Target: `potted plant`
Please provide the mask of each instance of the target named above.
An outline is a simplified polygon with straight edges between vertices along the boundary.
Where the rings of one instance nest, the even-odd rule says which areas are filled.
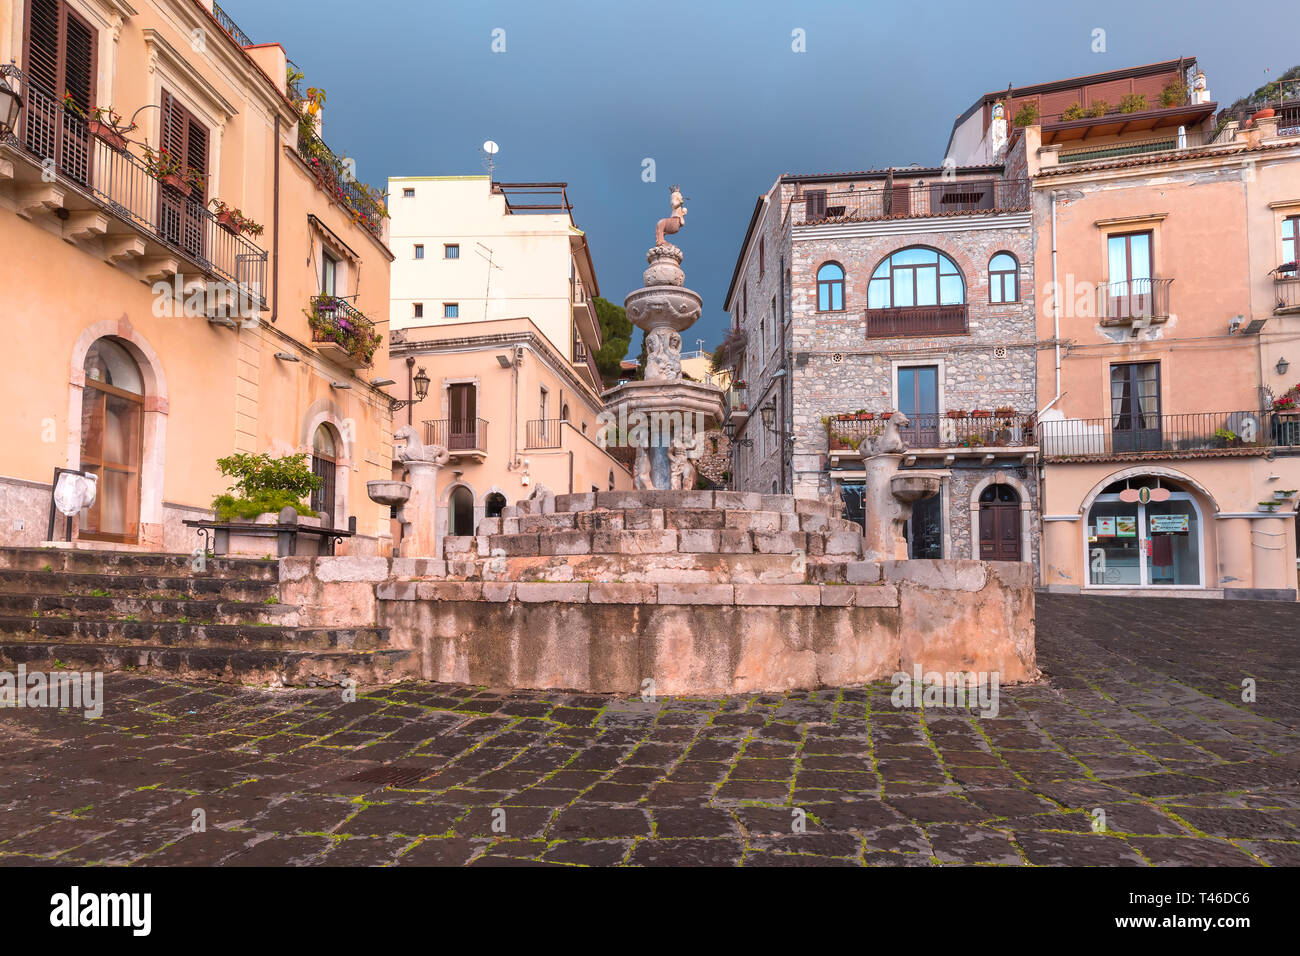
[[[278,526],[282,511],[288,507],[298,514],[300,524],[321,527],[321,519],[303,500],[323,485],[323,479],[311,471],[305,453],[274,458],[267,454],[256,455],[243,453],[218,459],[216,463],[223,476],[235,479],[227,492],[215,497],[212,504],[216,521],[229,524],[225,553],[262,555],[275,550],[275,538],[279,533]],[[299,555],[317,555],[321,538],[317,535],[299,534],[295,553]]]
[[[995,414],[999,417],[1007,417],[1015,415],[1015,409],[1009,406],[1000,406],[995,410]]]
[[[747,381],[741,379],[732,383],[732,388],[739,391],[745,391],[748,387]]]
[[[1238,435],[1230,429],[1220,427],[1215,430],[1213,437],[1215,440],[1215,447],[1228,447],[1238,444],[1240,440]]]
[[[1092,103],[1087,110],[1087,116],[1091,118],[1099,118],[1105,116],[1111,109],[1109,102],[1103,99],[1099,99]]]
[[[264,230],[263,226],[245,215],[237,208],[233,209],[221,200],[214,197],[209,203],[217,214],[217,223],[234,235],[247,232],[251,236],[260,236]]]
[[[1261,512],[1273,513],[1277,512],[1280,503],[1276,500],[1267,500],[1258,502],[1258,510]]]
[[[146,145],[144,149],[144,160],[148,174],[165,186],[185,196],[189,195],[192,189],[191,182],[187,177],[185,168],[178,157],[173,156],[164,146],[156,152]]]
[[[1186,88],[1184,84],[1178,81],[1172,81],[1162,89],[1160,100],[1162,108],[1171,108],[1182,105],[1186,96]]]
[[[1272,401],[1272,409],[1275,414],[1284,417],[1293,417],[1300,413],[1300,409],[1297,405],[1296,397],[1291,393],[1295,391],[1294,389]]]
[[[1023,104],[1016,113],[1013,119],[1014,126],[1019,127],[1025,127],[1034,125],[1038,122],[1039,116],[1039,109],[1036,103],[1029,102]]]
[[[1071,121],[1081,119],[1085,117],[1085,112],[1081,105],[1076,102],[1065,109],[1062,114],[1062,119],[1066,121]]]
[[[121,115],[109,107],[101,107],[94,110],[88,122],[88,130],[112,149],[120,152],[125,150],[127,143],[126,135],[137,128],[137,123],[123,124]]]
[[[975,418],[992,418],[992,411],[985,409],[976,409],[971,411],[970,417]]]
[[[967,417],[967,414],[965,410],[954,409],[950,409],[946,412],[946,416],[951,419],[961,419]]]
[[[1275,500],[1282,501],[1287,500],[1296,495],[1297,490],[1293,489],[1288,490],[1274,490],[1273,494]]]
[[[866,421],[870,420],[875,416],[871,413],[869,413],[864,409],[858,409],[854,415],[855,420],[862,421]]]
[[[355,313],[348,313],[338,309],[339,301],[333,297],[324,294],[312,297],[310,309],[304,311],[308,318],[309,326],[316,341],[336,345],[336,358],[353,368],[369,367],[373,362],[373,356],[382,340],[382,335],[376,332],[370,323],[357,318]]]
[[[1149,108],[1148,100],[1145,94],[1135,93],[1125,94],[1121,99],[1119,108],[1121,113],[1128,114],[1145,111]]]

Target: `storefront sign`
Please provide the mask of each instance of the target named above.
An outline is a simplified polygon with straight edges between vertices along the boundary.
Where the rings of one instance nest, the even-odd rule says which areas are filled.
[[[1114,536],[1116,525],[1114,516],[1097,516],[1096,535],[1100,537]]]
[[[1137,537],[1137,519],[1135,515],[1122,515],[1116,517],[1116,536],[1121,537]]]
[[[1187,533],[1189,529],[1188,514],[1173,514],[1171,515],[1149,515],[1150,533],[1157,534]]]

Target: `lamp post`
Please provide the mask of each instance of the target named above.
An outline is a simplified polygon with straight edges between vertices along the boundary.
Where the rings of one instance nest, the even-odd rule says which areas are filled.
[[[427,396],[431,380],[422,366],[415,375],[412,380],[414,398],[402,399],[390,399],[390,407],[393,412],[409,407],[424,400]],[[408,370],[415,365],[414,357],[407,357]]]
[[[23,100],[20,94],[15,91],[4,78],[0,76],[0,132],[6,135],[15,133],[18,120],[23,104]]]
[[[1286,357],[1280,357],[1275,367],[1276,371],[1279,376],[1282,376],[1286,374],[1289,368],[1289,364],[1285,358]]]

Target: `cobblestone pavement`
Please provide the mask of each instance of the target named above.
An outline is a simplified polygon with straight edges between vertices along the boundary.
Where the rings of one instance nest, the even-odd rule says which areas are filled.
[[[1300,865],[1300,606],[1187,599],[1141,600],[1039,596],[1039,655],[1046,681],[1003,690],[996,719],[954,709],[899,710],[891,706],[889,686],[714,698],[662,699],[655,706],[572,693],[508,692],[449,685],[407,684],[379,689],[346,704],[337,690],[270,691],[121,674],[106,677],[108,707],[99,721],[44,710],[0,710],[0,862],[10,864],[430,865],[557,864],[931,865],[935,864]],[[1257,680],[1257,703],[1240,701],[1245,678]],[[805,832],[794,832],[795,807],[805,812]],[[199,810],[207,829],[194,832]]]

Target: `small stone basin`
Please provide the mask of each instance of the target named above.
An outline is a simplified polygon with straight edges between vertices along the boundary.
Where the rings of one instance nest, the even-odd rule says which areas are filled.
[[[391,480],[373,480],[367,482],[367,492],[370,499],[375,502],[387,506],[402,505],[409,499],[411,492],[411,485],[406,482]]]
[[[941,487],[941,479],[935,476],[925,475],[895,474],[890,481],[891,492],[897,500],[907,503],[912,503],[939,494]]]

